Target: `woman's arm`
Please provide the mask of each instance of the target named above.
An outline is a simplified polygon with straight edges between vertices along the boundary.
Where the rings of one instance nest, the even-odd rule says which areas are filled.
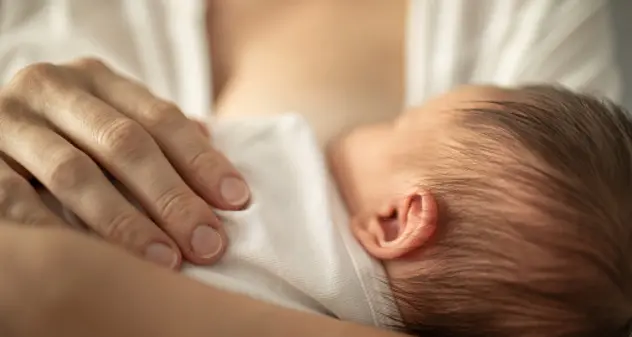
[[[0,277],[0,303],[8,304],[0,307],[0,333],[3,326],[9,327],[9,336],[84,337],[140,336],[165,337],[203,337],[213,336],[248,337],[255,336],[264,337],[331,336],[394,337],[399,335],[317,315],[313,315],[282,308],[254,300],[247,297],[218,290],[183,276],[140,260],[106,244],[69,231],[0,225],[0,270],[7,271],[9,276]],[[5,291],[8,287],[14,287],[10,293]],[[22,241],[31,245],[20,245]]]

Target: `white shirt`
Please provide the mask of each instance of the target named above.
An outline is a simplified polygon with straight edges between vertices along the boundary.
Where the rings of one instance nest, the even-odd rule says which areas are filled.
[[[460,84],[477,83],[513,85],[539,81],[559,83],[572,88],[606,96],[618,102],[621,92],[621,76],[615,58],[608,0],[410,0],[407,36],[406,91],[405,106],[419,105],[429,97],[448,90]],[[83,56],[96,56],[105,60],[117,70],[144,83],[160,96],[176,102],[185,112],[195,117],[202,117],[211,111],[210,65],[205,26],[205,0],[0,0],[0,84],[5,83],[21,68],[31,63],[41,61],[60,62]]]
[[[386,328],[393,324],[387,319],[398,317],[398,310],[386,300],[391,297],[382,266],[367,254],[351,234],[348,215],[327,170],[326,162],[306,120],[297,115],[285,115],[276,117],[248,118],[243,120],[219,122],[214,131],[214,144],[223,151],[245,178],[251,188],[253,202],[247,210],[238,212],[216,211],[224,223],[231,246],[218,264],[208,267],[184,265],[183,272],[203,282],[222,289],[243,293],[261,300],[299,310],[328,315],[344,320],[379,326]]]

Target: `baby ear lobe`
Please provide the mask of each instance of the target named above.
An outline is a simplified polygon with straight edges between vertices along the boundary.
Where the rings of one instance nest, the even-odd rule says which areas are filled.
[[[352,228],[356,237],[368,252],[376,258],[383,260],[395,259],[407,254],[413,252],[426,245],[436,231],[438,218],[438,214],[436,202],[432,194],[427,191],[419,191],[401,197],[393,207],[391,205],[390,216],[386,216],[384,212],[370,216],[361,223],[352,224]]]

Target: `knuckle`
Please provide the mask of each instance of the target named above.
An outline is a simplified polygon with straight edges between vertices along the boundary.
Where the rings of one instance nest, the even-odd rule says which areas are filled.
[[[22,119],[19,117],[24,117],[26,111],[28,111],[22,102],[17,98],[9,94],[0,93],[0,127],[6,126],[15,129],[16,125],[15,124],[16,120]],[[0,137],[1,139],[4,133],[0,133]]]
[[[156,200],[156,205],[160,218],[168,224],[179,224],[183,222],[188,222],[189,218],[198,214],[195,210],[201,206],[201,202],[193,193],[180,188],[172,188],[162,193]]]
[[[20,217],[20,223],[29,226],[52,226],[54,225],[59,226],[59,223],[64,224],[58,220],[51,217],[40,214],[34,214],[31,208],[27,210],[21,210],[23,216]]]
[[[20,176],[16,175],[8,175],[0,177],[0,213],[5,213],[22,197],[28,192],[27,188],[30,187]]]
[[[46,84],[57,79],[59,75],[59,71],[58,67],[50,63],[34,63],[24,68],[17,73],[9,83],[10,86],[17,90],[25,90],[34,91]]]
[[[142,234],[142,223],[144,222],[140,215],[131,210],[127,212],[120,212],[108,219],[104,221],[102,225],[96,230],[107,239],[123,244],[128,247],[130,247],[141,240]]]
[[[57,99],[58,108],[62,109],[66,109],[71,112],[78,111],[82,111],[90,105],[87,104],[89,96],[80,90],[76,90],[65,88],[59,88],[59,93],[61,94]]]
[[[73,149],[57,156],[56,160],[54,160],[46,176],[45,184],[48,184],[52,190],[62,191],[65,190],[74,190],[87,182],[91,172],[94,168],[94,164],[90,158],[82,152]]]
[[[161,100],[156,100],[148,105],[146,109],[142,113],[143,119],[148,127],[153,128],[168,125],[171,127],[185,119],[183,114],[176,105],[170,102]]]
[[[23,109],[22,102],[14,96],[7,93],[0,93],[0,113],[5,114],[10,112],[19,111]]]
[[[225,161],[223,157],[220,153],[209,150],[205,150],[207,151],[202,151],[192,156],[188,160],[187,165],[195,170],[209,174],[209,172],[218,172],[226,169],[225,166]]]
[[[58,224],[64,224],[48,211],[44,206],[40,205],[33,200],[24,200],[24,202],[19,202],[5,213],[9,219],[17,221],[22,224],[36,226],[48,226]]]
[[[93,57],[83,57],[75,60],[70,63],[71,66],[77,69],[90,72],[96,72],[103,71],[109,69],[107,65],[101,60],[97,58]]]
[[[132,160],[137,159],[145,155],[151,141],[150,137],[141,125],[130,119],[121,118],[108,125],[101,133],[101,143],[103,143],[109,153],[114,156]]]
[[[27,181],[16,175],[7,175],[0,178],[0,218],[17,222],[26,225],[50,225],[55,223],[59,223],[47,210],[42,204],[38,203],[35,192]]]

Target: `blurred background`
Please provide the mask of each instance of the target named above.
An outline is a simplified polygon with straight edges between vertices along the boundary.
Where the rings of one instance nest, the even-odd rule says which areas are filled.
[[[619,58],[622,68],[625,82],[624,103],[628,110],[632,111],[632,0],[611,0],[613,7],[613,14],[615,22],[615,26],[617,33],[617,43]],[[588,2],[592,0],[584,0]]]

